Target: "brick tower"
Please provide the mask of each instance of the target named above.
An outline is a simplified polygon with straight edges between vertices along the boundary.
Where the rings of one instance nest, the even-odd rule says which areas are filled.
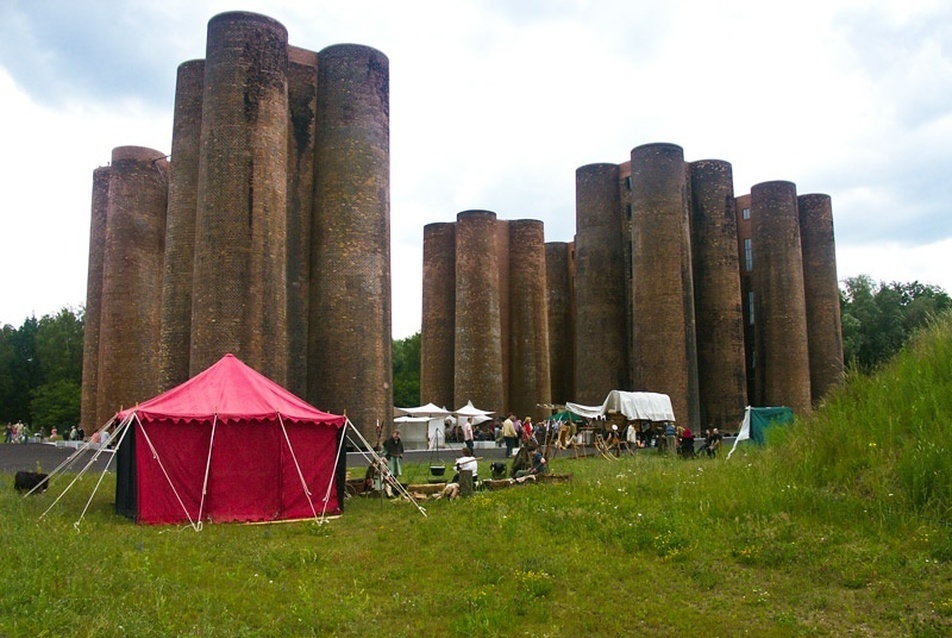
[[[283,386],[287,382],[286,261],[286,181],[274,177],[287,175],[288,115],[287,90],[288,49],[286,28],[270,18],[252,13],[232,12],[217,15],[209,21],[205,68],[202,125],[202,144],[199,163],[190,353],[190,375],[198,374],[229,351],[260,372]]]
[[[482,409],[501,410],[506,406],[503,371],[508,361],[504,358],[500,300],[499,235],[496,214],[489,211],[472,210],[458,213],[456,225],[456,294],[455,315],[456,321],[454,383],[454,407],[462,406],[469,400]]]
[[[617,165],[602,163],[583,166],[576,170],[575,300],[576,319],[575,344],[575,400],[584,404],[600,404],[611,390],[628,388],[628,372],[626,314],[627,298],[625,278],[621,208]]]
[[[836,265],[831,198],[824,194],[806,194],[798,197],[798,208],[802,254],[810,368],[810,382],[812,402],[816,405],[831,387],[840,383],[844,375],[842,332],[839,292]]]
[[[800,233],[795,184],[785,181],[773,181],[756,184],[750,189],[753,253],[752,291],[754,298],[754,319],[756,355],[755,373],[763,393],[755,402],[761,405],[790,407],[798,414],[809,412],[811,407],[810,370]]]
[[[100,419],[97,403],[102,290],[103,278],[103,262],[105,247],[108,199],[111,167],[102,167],[94,170],[93,177],[86,302],[84,320],[84,341],[81,398],[81,426],[85,433],[90,434],[98,429],[103,423]]]
[[[347,44],[328,47],[318,53],[318,86],[315,155],[314,212],[310,247],[311,257],[310,299],[308,333],[308,401],[326,410],[345,413],[369,440],[378,421],[384,424],[392,419],[393,398],[391,357],[389,98],[389,61],[385,55],[369,47]]]
[[[550,382],[548,320],[546,300],[546,254],[543,222],[536,220],[514,220],[509,222],[509,301],[510,312],[509,335],[509,409],[522,416],[529,415],[538,421],[548,416],[549,412],[536,406],[550,403]]]
[[[699,424],[697,371],[688,192],[683,150],[677,145],[658,143],[636,147],[631,151],[632,245],[633,274],[632,293],[633,315],[632,341],[633,385],[636,389],[669,394],[677,421],[697,429]]]
[[[549,343],[550,389],[551,402],[561,404],[575,400],[575,382],[574,378],[575,362],[575,316],[574,293],[574,244],[570,242],[547,242],[546,247],[546,275]]]
[[[430,402],[449,409],[455,409],[454,382],[454,358],[456,287],[456,225],[452,223],[432,223],[424,226],[423,241],[423,272],[421,350],[421,402]]]
[[[734,204],[732,168],[728,162],[717,160],[702,160],[690,163],[691,174],[692,214],[691,219],[699,391],[700,423],[702,427],[734,428],[742,419],[744,408],[747,404],[747,390],[740,278],[737,248],[737,227]]]
[[[164,391],[189,379],[189,366],[192,302],[192,283],[195,248],[195,225],[197,205],[205,60],[193,60],[180,65],[178,69],[173,124],[171,174],[169,184],[162,300],[162,310],[159,368],[159,388]]]
[[[106,209],[106,228],[103,255],[97,385],[97,427],[120,409],[152,397],[158,390],[158,349],[161,314],[161,295],[167,198],[168,164],[162,152],[142,147],[126,146],[113,149]]]

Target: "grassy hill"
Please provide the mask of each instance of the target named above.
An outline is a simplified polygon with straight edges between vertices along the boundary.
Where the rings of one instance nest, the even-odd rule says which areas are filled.
[[[644,451],[615,460],[552,457],[553,472],[573,474],[572,481],[481,493],[467,500],[428,502],[426,518],[407,503],[350,499],[344,516],[321,527],[308,523],[265,526],[209,525],[199,534],[182,528],[135,526],[111,512],[113,481],[108,477],[77,532],[73,527],[98,477],[84,478],[42,521],[37,519],[59,492],[23,499],[6,486],[0,493],[0,636],[622,636],[947,636],[952,634],[952,321],[947,317],[921,334],[897,359],[871,377],[853,376],[818,411],[775,436],[765,448],[744,447],[731,458],[679,460]],[[423,481],[427,468],[413,466],[407,473]]]

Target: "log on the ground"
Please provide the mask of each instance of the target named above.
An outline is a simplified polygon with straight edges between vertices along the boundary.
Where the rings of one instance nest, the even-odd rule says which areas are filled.
[[[411,484],[407,486],[407,490],[415,495],[418,494],[428,495],[441,493],[447,484],[445,483]]]

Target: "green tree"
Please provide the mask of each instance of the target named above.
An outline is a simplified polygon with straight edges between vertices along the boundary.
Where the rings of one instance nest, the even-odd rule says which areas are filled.
[[[34,317],[27,318],[18,329],[6,324],[0,331],[0,422],[20,421],[33,424],[39,416],[33,413],[33,400],[40,396],[39,404],[44,419],[51,413],[50,402],[52,397],[59,397],[65,406],[61,409],[69,415],[72,405],[79,402],[82,371],[83,341],[83,312],[65,308],[55,315],[47,315],[38,320]],[[73,392],[76,397],[67,397],[68,392]],[[48,384],[58,384],[47,388]]]
[[[71,309],[65,308],[55,315],[47,315],[39,320],[35,340],[35,348],[43,381],[49,383],[60,380],[68,380],[80,385],[82,374],[84,317],[82,311],[75,312]]]
[[[405,339],[393,341],[392,352],[393,370],[394,404],[400,407],[410,407],[420,405],[420,332]]]
[[[844,355],[848,367],[865,372],[871,371],[894,356],[899,351],[914,332],[928,322],[930,318],[952,306],[952,299],[939,287],[916,282],[908,283],[876,283],[867,274],[846,279],[841,290],[841,301]]]
[[[35,317],[27,318],[19,329],[15,329],[8,325],[2,328],[2,345],[0,345],[0,422],[17,421],[30,422],[29,404],[30,392],[42,382],[42,375],[35,347],[35,338],[39,323]]]
[[[78,424],[80,417],[80,386],[77,382],[67,379],[61,379],[42,385],[31,392],[30,411],[34,428],[42,427],[48,435],[53,427],[58,428],[61,435],[66,436],[70,426]]]

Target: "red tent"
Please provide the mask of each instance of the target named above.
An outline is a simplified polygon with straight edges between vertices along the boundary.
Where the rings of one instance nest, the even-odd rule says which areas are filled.
[[[342,511],[346,454],[339,453],[346,418],[320,411],[228,354],[215,364],[183,384],[117,415],[115,440],[118,436],[116,510],[143,523],[190,523],[200,526],[202,521],[265,521],[310,518]]]

